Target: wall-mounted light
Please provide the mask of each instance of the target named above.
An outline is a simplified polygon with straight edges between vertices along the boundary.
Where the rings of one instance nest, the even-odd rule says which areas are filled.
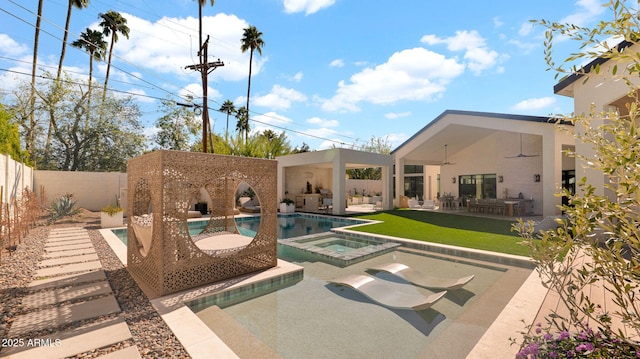
[[[502,175],[499,175],[498,178],[498,182],[502,183],[504,179]]]
[[[534,177],[534,181],[536,182],[540,182],[541,179],[540,174],[535,174]]]
[[[456,178],[454,177],[452,177],[452,183],[456,184],[454,183],[456,183]]]

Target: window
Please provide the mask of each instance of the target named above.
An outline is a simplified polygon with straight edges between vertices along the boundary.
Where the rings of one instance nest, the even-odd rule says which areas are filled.
[[[422,200],[424,197],[424,178],[421,176],[417,176],[413,177],[405,177],[404,184],[404,190],[405,196],[410,197],[408,198],[413,198],[417,197],[417,198]]]
[[[459,196],[466,198],[497,198],[496,181],[496,174],[477,174],[473,175],[463,175],[459,176]]]

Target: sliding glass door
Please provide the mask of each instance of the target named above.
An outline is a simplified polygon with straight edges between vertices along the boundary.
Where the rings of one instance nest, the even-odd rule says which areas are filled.
[[[496,173],[492,174],[485,174],[463,175],[459,176],[459,195],[464,198],[497,198],[496,183]]]

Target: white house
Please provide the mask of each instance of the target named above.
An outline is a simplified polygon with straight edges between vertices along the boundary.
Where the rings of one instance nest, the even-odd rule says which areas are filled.
[[[416,181],[415,166],[424,166],[423,190],[417,189],[428,200],[434,191],[441,195],[445,193],[457,198],[504,198],[519,197],[533,200],[532,214],[547,216],[559,214],[561,199],[554,196],[563,187],[570,187],[574,182],[575,165],[574,160],[563,155],[563,150],[572,149],[574,145],[572,126],[556,123],[551,118],[543,117],[451,110],[447,110],[393,151],[395,170],[396,205]],[[407,168],[415,170],[410,174],[404,173]],[[432,166],[439,168],[439,173],[432,170]]]

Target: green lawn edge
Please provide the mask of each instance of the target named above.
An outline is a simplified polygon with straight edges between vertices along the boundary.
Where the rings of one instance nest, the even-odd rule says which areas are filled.
[[[522,256],[529,256],[530,248],[522,244],[522,238],[510,230],[514,221],[444,213],[429,211],[418,211],[401,209],[352,216],[357,218],[381,221],[380,223],[354,227],[353,230],[361,232],[391,236],[429,242],[463,247]]]

